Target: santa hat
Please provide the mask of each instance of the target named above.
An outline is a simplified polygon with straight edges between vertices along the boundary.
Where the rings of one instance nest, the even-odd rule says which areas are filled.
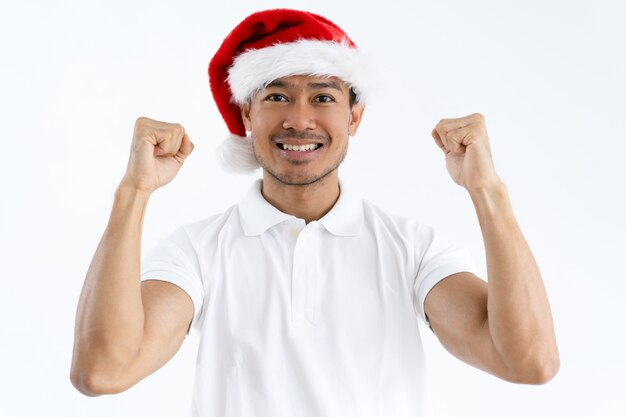
[[[344,81],[355,92],[357,102],[364,103],[369,69],[365,59],[347,35],[338,26],[321,16],[309,12],[287,9],[274,9],[257,12],[249,16],[236,26],[226,38],[210,62],[208,71],[211,90],[219,110],[230,132],[217,151],[217,157],[222,167],[229,171],[243,173],[255,171],[259,166],[252,151],[251,138],[247,135],[239,108],[259,90],[278,78],[297,75],[334,76]]]

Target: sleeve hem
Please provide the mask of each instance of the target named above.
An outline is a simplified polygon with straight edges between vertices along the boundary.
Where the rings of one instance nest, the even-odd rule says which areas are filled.
[[[440,281],[454,274],[462,272],[468,272],[476,274],[474,268],[470,267],[466,264],[447,264],[439,267],[433,270],[427,275],[423,279],[419,285],[417,292],[419,314],[423,321],[430,327],[430,323],[426,316],[424,308],[425,299],[432,288]]]
[[[145,273],[140,277],[141,282],[150,280],[154,280],[168,282],[175,285],[185,292],[190,298],[192,302],[194,310],[193,317],[190,327],[187,332],[188,335],[190,328],[196,323],[199,317],[202,305],[203,296],[196,287],[189,283],[189,281],[183,277],[173,274],[172,271],[162,271],[154,270]]]

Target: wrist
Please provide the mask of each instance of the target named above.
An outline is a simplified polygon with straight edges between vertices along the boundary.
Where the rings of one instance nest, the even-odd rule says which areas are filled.
[[[469,188],[467,190],[476,208],[485,208],[490,209],[490,211],[502,206],[508,202],[508,190],[506,186],[503,182],[498,180],[498,181],[481,187]]]
[[[139,189],[131,182],[125,177],[124,177],[117,187],[115,191],[115,199],[121,199],[128,200],[138,202],[147,202],[153,192],[150,190]]]

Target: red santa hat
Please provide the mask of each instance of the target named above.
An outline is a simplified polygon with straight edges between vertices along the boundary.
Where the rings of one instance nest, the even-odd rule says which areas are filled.
[[[226,139],[217,151],[217,159],[225,169],[232,172],[252,172],[259,167],[252,150],[251,139],[247,134],[239,108],[259,90],[278,78],[297,75],[334,76],[344,81],[355,92],[357,102],[365,103],[368,74],[369,69],[365,59],[347,35],[338,26],[321,16],[309,12],[287,9],[274,9],[257,12],[247,17],[227,36],[209,64],[208,71],[211,90],[219,110],[231,134]]]

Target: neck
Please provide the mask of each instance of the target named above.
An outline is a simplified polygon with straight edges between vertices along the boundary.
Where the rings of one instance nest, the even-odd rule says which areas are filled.
[[[339,186],[337,174],[337,169],[334,172],[314,183],[306,185],[290,185],[282,183],[264,171],[261,191],[264,198],[271,204],[279,210],[283,212],[305,220],[307,224],[312,221],[318,220],[328,213],[339,197]]]

